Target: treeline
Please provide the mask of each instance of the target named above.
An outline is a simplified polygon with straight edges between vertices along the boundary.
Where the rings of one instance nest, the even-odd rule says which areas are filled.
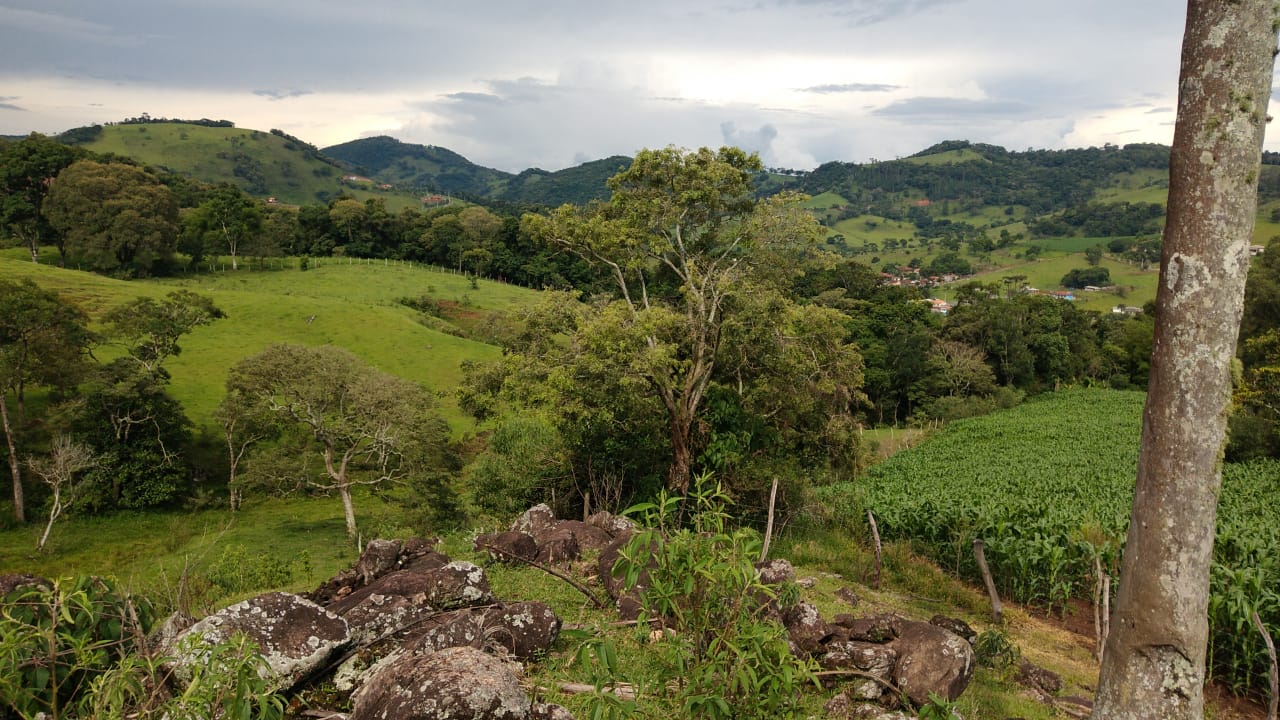
[[[1138,144],[1083,149],[1010,151],[994,146],[955,140],[933,146],[912,157],[921,157],[954,150],[970,150],[980,157],[962,162],[932,164],[900,160],[858,164],[838,162],[825,163],[799,180],[799,188],[814,195],[827,191],[837,192],[864,211],[892,218],[906,211],[912,199],[947,200],[960,203],[961,207],[990,205],[1027,207],[1033,215],[1088,203],[1103,180],[1115,174],[1144,169],[1168,170],[1168,148],[1160,145]]]
[[[400,259],[431,263],[531,287],[589,285],[584,263],[533,242],[520,228],[518,213],[530,206],[504,205],[501,215],[481,207],[456,205],[429,210],[388,211],[382,199],[363,201],[341,196],[324,205],[290,207],[253,199],[231,184],[210,185],[113,157],[101,157],[36,134],[0,147],[0,235],[27,248],[35,261],[43,247],[54,246],[61,264],[119,277],[163,276],[183,271],[211,256],[229,256],[233,268],[243,261],[278,256],[341,256]]]

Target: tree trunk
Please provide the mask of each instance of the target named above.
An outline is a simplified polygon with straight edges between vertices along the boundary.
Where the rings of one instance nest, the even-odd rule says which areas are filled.
[[[679,414],[672,414],[670,422],[672,453],[672,462],[669,470],[668,483],[668,490],[682,494],[686,493],[690,483],[692,460],[690,442],[690,437],[692,426],[692,418],[683,416]]]
[[[14,436],[14,431],[11,425],[7,408],[7,396],[0,392],[0,419],[2,423],[8,450],[8,458],[13,485],[13,494],[15,518],[19,523],[25,523],[25,507],[19,460],[16,450],[16,444]]]
[[[1230,363],[1234,356],[1256,206],[1256,188],[1276,40],[1277,8],[1268,0],[1190,0],[1183,46],[1178,116],[1170,165],[1170,189],[1157,302],[1155,334],[1136,488],[1112,630],[1104,653],[1093,717],[1100,719],[1202,719],[1209,576],[1230,384]]]
[[[345,482],[339,486],[339,493],[343,504],[346,527],[346,531],[349,538],[355,539],[357,534],[357,529],[351,492],[350,485]]]

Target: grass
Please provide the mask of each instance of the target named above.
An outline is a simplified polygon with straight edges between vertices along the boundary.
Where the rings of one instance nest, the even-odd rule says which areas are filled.
[[[926,155],[907,157],[899,161],[919,165],[935,165],[956,164],[975,161],[982,162],[990,162],[978,152],[970,148],[963,148]]]
[[[998,283],[1006,275],[1023,275],[1030,286],[1046,291],[1060,289],[1061,278],[1072,269],[1087,267],[1085,259],[1080,253],[1062,254],[1049,253],[1033,261],[1023,261],[1018,264],[1006,265],[961,280],[949,286],[935,288],[935,296],[947,299],[955,299],[955,288],[968,282]],[[1126,288],[1123,297],[1111,292],[1094,292],[1076,291],[1074,302],[1083,309],[1107,312],[1119,304],[1138,306],[1155,299],[1158,280],[1158,266],[1153,266],[1144,272],[1137,266],[1122,262],[1108,256],[1101,261],[1100,265],[1110,270],[1113,283]]]
[[[855,247],[872,241],[882,246],[886,239],[911,240],[917,230],[912,222],[893,220],[873,215],[858,215],[838,222],[834,227],[834,231],[845,236],[847,244]]]
[[[1110,186],[1100,189],[1095,193],[1094,200],[1100,202],[1156,203],[1162,205],[1166,203],[1168,192],[1168,171],[1152,169],[1144,169],[1131,172],[1118,174],[1112,177]]]
[[[92,316],[140,294],[158,298],[180,287],[210,296],[228,317],[197,329],[182,341],[183,352],[167,363],[173,379],[170,388],[197,426],[210,425],[212,413],[221,400],[227,371],[237,362],[274,343],[331,344],[346,348],[381,370],[419,382],[441,394],[441,410],[456,432],[470,425],[450,393],[461,380],[461,361],[495,359],[501,352],[494,346],[430,329],[420,314],[395,302],[398,297],[425,295],[454,304],[463,320],[474,324],[489,316],[510,312],[536,299],[536,291],[481,279],[473,290],[469,279],[443,271],[414,266],[323,259],[310,270],[240,271],[141,281],[119,281],[90,273],[33,264],[11,249],[0,255],[0,276],[29,277],[41,285],[58,291]]]

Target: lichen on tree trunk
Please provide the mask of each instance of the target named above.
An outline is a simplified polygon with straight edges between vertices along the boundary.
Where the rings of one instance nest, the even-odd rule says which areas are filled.
[[[1156,326],[1136,490],[1111,633],[1104,654],[1093,718],[1202,718],[1209,576],[1230,388],[1230,364],[1235,353],[1256,205],[1256,190],[1276,42],[1277,4],[1270,0],[1190,0],[1183,46],[1178,114],[1170,166],[1170,188],[1157,301]]]

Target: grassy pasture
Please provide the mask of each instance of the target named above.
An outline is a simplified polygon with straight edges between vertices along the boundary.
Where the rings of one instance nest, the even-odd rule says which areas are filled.
[[[346,263],[327,258],[308,271],[240,271],[141,281],[119,281],[90,273],[32,264],[7,250],[0,258],[0,273],[7,277],[30,277],[42,286],[54,289],[93,315],[138,295],[159,297],[180,287],[211,296],[228,317],[197,329],[182,342],[183,352],[167,364],[173,378],[170,388],[197,426],[209,424],[212,413],[221,399],[227,371],[233,364],[273,343],[286,342],[310,345],[331,344],[346,348],[382,370],[416,381],[442,394],[441,410],[457,432],[471,423],[459,410],[449,393],[461,379],[460,363],[465,359],[484,360],[498,357],[497,347],[427,328],[418,313],[395,302],[398,297],[425,295],[457,305],[458,312],[480,322],[488,314],[508,312],[534,300],[536,291],[484,280],[473,291],[467,278],[438,270],[400,265]]]
[[[903,158],[900,161],[918,165],[934,165],[957,164],[965,162],[990,162],[978,152],[969,147],[926,155]]]

